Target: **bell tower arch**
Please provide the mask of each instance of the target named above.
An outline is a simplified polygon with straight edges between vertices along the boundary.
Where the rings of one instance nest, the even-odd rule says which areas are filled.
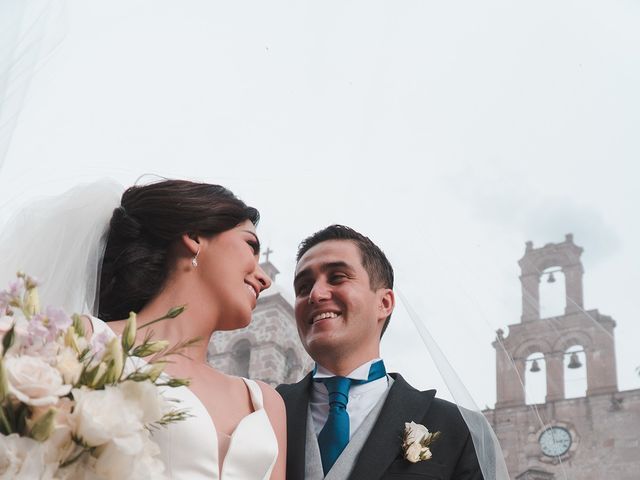
[[[534,249],[531,241],[526,242],[525,254],[518,262],[521,269],[520,279],[522,286],[522,314],[521,318],[522,322],[540,320],[540,280],[546,270],[552,267],[556,267],[562,271],[565,281],[566,302],[564,311],[565,315],[580,311],[584,308],[582,279],[584,271],[580,259],[583,249],[573,243],[573,234],[566,234],[564,242],[555,244],[550,243],[540,248]]]
[[[615,321],[597,310],[585,310],[582,281],[584,270],[580,259],[583,249],[574,244],[572,234],[566,234],[564,242],[547,244],[535,249],[531,241],[526,242],[525,255],[518,261],[521,271],[520,279],[522,287],[522,309],[521,322],[509,326],[509,334],[505,336],[503,330],[498,330],[496,339],[493,343],[497,357],[497,398],[496,407],[525,405],[525,390],[523,386],[526,369],[532,367],[531,353],[537,352],[543,357],[546,367],[546,403],[565,399],[565,356],[570,355],[569,368],[579,368],[583,366],[574,351],[566,352],[569,347],[579,345],[584,353],[587,381],[586,396],[602,393],[614,393],[618,391],[614,339]],[[554,267],[564,274],[566,301],[563,315],[541,319],[540,310],[540,280],[545,275],[552,274]]]

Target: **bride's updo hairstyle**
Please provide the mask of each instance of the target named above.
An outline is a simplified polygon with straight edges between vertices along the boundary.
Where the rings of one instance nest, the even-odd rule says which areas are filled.
[[[128,188],[121,197],[121,206],[115,209],[111,218],[100,277],[98,317],[106,321],[126,319],[131,311],[138,312],[162,290],[172,266],[171,250],[174,244],[185,234],[211,236],[231,229],[248,219],[256,226],[260,216],[256,209],[247,205],[222,186],[179,180],[167,180],[156,183]]]

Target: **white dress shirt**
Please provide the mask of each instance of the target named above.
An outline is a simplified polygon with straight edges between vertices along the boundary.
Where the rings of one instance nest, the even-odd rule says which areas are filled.
[[[368,383],[352,385],[349,390],[348,401],[346,409],[349,416],[350,426],[350,439],[387,389],[389,384],[388,375]],[[326,422],[329,411],[328,392],[324,383],[314,381],[312,387],[309,406],[313,420],[315,433],[318,435]],[[370,365],[381,359],[377,358],[367,362],[354,370],[347,377],[356,380],[368,380]],[[331,372],[318,364],[313,378],[318,379],[336,376]]]

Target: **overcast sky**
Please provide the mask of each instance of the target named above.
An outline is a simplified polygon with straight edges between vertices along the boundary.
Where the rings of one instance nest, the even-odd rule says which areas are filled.
[[[270,258],[282,272],[277,281],[291,300],[295,247],[303,237],[332,222],[348,224],[368,235],[385,250],[397,270],[397,282],[481,407],[495,402],[494,330],[519,322],[521,306],[518,260],[528,239],[536,246],[561,241],[569,231],[583,249],[585,304],[617,320],[616,338],[620,389],[640,388],[640,377],[634,372],[640,361],[637,291],[640,284],[639,224],[640,86],[640,3],[632,1],[537,1],[487,0],[482,2],[272,1],[71,0],[53,3],[65,36],[54,51],[40,61],[26,95],[0,177],[0,198],[4,213],[36,195],[59,192],[74,184],[108,176],[130,185],[144,172],[223,184],[261,211],[260,237],[274,252]],[[418,386],[444,388],[401,305],[384,342],[384,357]]]

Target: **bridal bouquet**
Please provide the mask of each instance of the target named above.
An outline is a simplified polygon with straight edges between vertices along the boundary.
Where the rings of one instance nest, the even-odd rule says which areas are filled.
[[[170,348],[166,341],[153,341],[148,334],[140,345],[134,345],[137,327],[135,314],[131,314],[121,337],[106,332],[86,338],[82,318],[50,306],[40,312],[36,281],[24,274],[19,273],[16,281],[0,294],[0,479],[108,479],[163,478],[164,465],[157,457],[159,450],[149,435],[151,429],[184,419],[188,414],[161,396],[160,388],[187,385],[186,380],[161,377],[167,355],[175,353],[190,342]],[[169,311],[165,316],[150,323],[179,315],[184,308],[178,307]],[[150,362],[141,359],[154,355]]]

